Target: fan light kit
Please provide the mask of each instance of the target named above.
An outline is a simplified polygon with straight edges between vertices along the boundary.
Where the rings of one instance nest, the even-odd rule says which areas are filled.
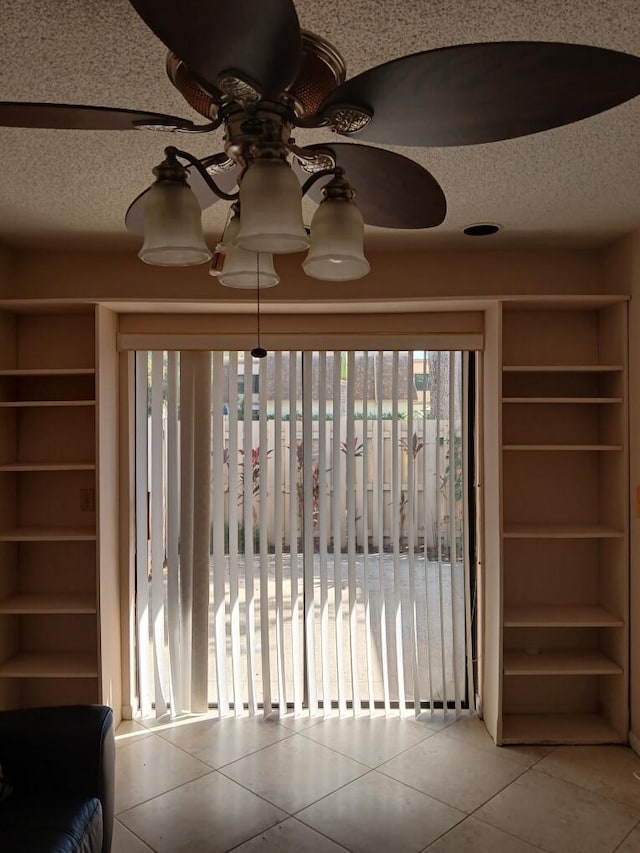
[[[364,224],[385,228],[420,229],[441,225],[446,215],[446,196],[435,178],[415,161],[375,145],[435,147],[481,144],[520,137],[578,121],[624,103],[640,94],[640,58],[596,46],[547,42],[492,42],[451,46],[400,57],[347,80],[345,64],[335,47],[317,35],[301,30],[293,0],[129,0],[134,9],[169,50],[166,68],[171,82],[206,121],[202,126],[178,117],[129,109],[61,104],[0,102],[0,126],[88,130],[157,130],[189,134],[223,130],[224,151],[199,159],[173,145],[166,148],[164,161],[153,170],[157,181],[134,200],[124,217],[127,230],[145,237],[139,257],[147,263],[169,266],[205,263],[213,257],[203,237],[200,212],[220,199],[232,202],[230,217],[210,271],[226,286],[264,288],[277,284],[272,255],[309,250],[302,268],[311,277],[337,281],[361,278],[370,270],[363,253]],[[297,146],[291,134],[294,127],[327,128],[354,141]],[[303,225],[301,199],[306,194],[319,205],[308,231]]]

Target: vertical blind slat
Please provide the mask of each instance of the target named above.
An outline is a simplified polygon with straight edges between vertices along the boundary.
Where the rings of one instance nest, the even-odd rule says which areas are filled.
[[[366,668],[367,678],[367,697],[370,715],[374,714],[374,695],[372,637],[371,604],[369,582],[369,525],[370,521],[368,492],[369,474],[369,420],[368,416],[369,396],[369,365],[370,355],[369,351],[363,351],[363,426],[362,477],[363,488],[362,517],[363,581]]]
[[[447,708],[447,681],[446,648],[444,621],[443,582],[443,563],[442,542],[443,532],[442,518],[444,514],[441,507],[444,497],[439,486],[441,476],[442,455],[441,448],[443,440],[441,417],[441,413],[444,403],[442,375],[442,354],[438,351],[436,359],[436,383],[439,390],[436,421],[437,428],[436,435],[436,498],[438,504],[437,517],[437,548],[438,570],[438,593],[439,615],[441,659],[441,684],[443,707]]]
[[[385,713],[390,713],[389,653],[387,638],[387,620],[384,547],[385,541],[385,444],[383,426],[383,397],[384,377],[384,351],[378,351],[377,356],[376,384],[377,392],[377,498],[378,520],[378,562],[380,651],[382,662],[383,692]]]
[[[162,412],[163,358],[161,352],[153,352],[152,357],[151,404],[151,567],[152,580],[151,591],[152,608],[154,684],[156,715],[161,716],[166,713],[167,707],[164,687],[166,658],[164,648],[165,644],[164,571],[164,551],[163,498],[164,494],[163,471],[163,427]]]
[[[224,497],[224,439],[223,426],[224,388],[224,365],[222,352],[213,352],[212,357],[212,445],[212,530],[213,552],[213,609],[216,667],[216,679],[219,716],[225,716],[229,710],[227,687],[226,614],[225,564]]]
[[[329,534],[328,513],[327,444],[326,395],[320,392],[318,403],[318,426],[319,430],[318,445],[317,480],[317,495],[314,499],[314,507],[317,500],[317,517],[319,549],[320,597],[320,623],[323,712],[326,717],[331,711],[331,679],[329,645],[329,602],[328,579],[328,538]],[[327,365],[326,352],[322,351],[318,353],[318,387],[324,390],[327,386]]]
[[[416,597],[416,570],[415,559],[416,537],[415,531],[416,513],[416,500],[415,463],[417,456],[417,433],[414,435],[413,406],[414,382],[413,370],[408,369],[406,378],[407,418],[407,432],[404,449],[407,463],[407,543],[409,598],[407,613],[408,617],[408,652],[410,657],[412,684],[412,697],[414,704],[414,715],[419,715],[420,711],[421,697],[418,673],[418,643]],[[407,362],[409,366],[414,354],[407,352]]]
[[[250,352],[245,351],[243,365],[244,396],[243,403],[242,467],[243,485],[242,499],[243,503],[243,521],[245,564],[245,622],[247,661],[248,707],[250,715],[256,715],[258,708],[255,679],[256,665],[255,618],[255,582],[253,532],[254,525],[253,510],[252,426],[252,391],[253,385],[252,358]]]
[[[180,634],[182,681],[184,697],[184,709],[188,711],[192,710],[191,692],[192,644],[193,564],[194,471],[194,376],[193,361],[182,353],[180,367],[180,452],[181,456],[180,475],[180,608],[181,615]]]
[[[259,542],[259,577],[260,619],[262,674],[263,710],[266,717],[272,710],[271,685],[270,630],[269,582],[267,536],[267,520],[268,444],[266,414],[266,396],[263,390],[266,386],[266,361],[262,358],[259,362],[259,403],[259,434],[257,463],[259,467],[258,492],[258,521],[257,534]]]
[[[182,686],[182,670],[180,659],[179,558],[179,467],[178,384],[178,354],[170,351],[167,355],[167,475],[166,494],[167,498],[166,517],[167,583],[167,620],[169,636],[170,698],[172,711],[178,713],[184,708],[184,696]]]
[[[313,402],[312,361],[308,353],[303,353],[302,398],[303,402],[303,521],[304,609],[304,623],[306,647],[306,672],[307,676],[306,691],[309,714],[316,715],[318,707],[315,668],[315,642],[314,637],[315,623],[313,514],[313,488],[312,465],[313,450],[312,437],[312,406]]]
[[[300,644],[300,602],[298,576],[298,512],[297,501],[290,499],[290,583],[291,605],[291,636],[292,662],[294,689],[294,711],[297,715],[302,709],[304,689],[303,680],[303,665]],[[290,466],[292,488],[291,492],[292,496],[296,488],[293,484],[294,473],[298,468],[297,404],[298,396],[298,357],[296,351],[289,351],[289,373],[290,429],[289,436]]]
[[[399,515],[402,510],[401,469],[398,412],[398,383],[399,353],[395,350],[392,354],[392,369],[391,373],[392,395],[392,496],[391,500],[392,512],[393,574],[393,615],[395,639],[397,679],[396,677],[398,709],[401,717],[405,711],[404,657],[403,650],[402,613],[402,587],[400,557],[400,520]]]
[[[469,500],[462,500],[463,518],[463,557],[465,616],[465,661],[473,662],[472,616],[471,561],[473,557],[470,552],[470,539],[469,535],[470,515]],[[467,490],[472,484],[475,488],[475,472],[470,471],[470,464],[469,453],[472,427],[469,421],[469,410],[468,403],[470,392],[470,358],[468,353],[463,353],[461,359],[461,372],[463,385],[462,392],[462,482]],[[471,662],[466,668],[467,674],[466,688],[469,705],[472,701],[474,689],[473,678],[473,666]]]
[[[228,484],[228,518],[229,602],[231,629],[231,658],[234,712],[236,716],[242,712],[244,703],[242,688],[240,613],[238,558],[238,479],[236,475],[236,466],[238,458],[238,413],[236,401],[238,384],[238,352],[230,352],[228,368],[229,406],[229,427],[227,452],[225,456]]]
[[[207,712],[208,704],[209,636],[209,599],[211,499],[211,356],[209,352],[201,353],[194,353],[194,423],[193,512],[193,587],[192,610],[192,665],[191,702],[192,710],[197,713]]]
[[[334,583],[334,626],[336,657],[337,688],[339,712],[342,716],[346,711],[347,704],[345,690],[343,648],[343,612],[342,589],[342,563],[341,559],[342,539],[342,520],[340,491],[341,477],[340,441],[342,411],[341,402],[341,352],[333,351],[333,362],[332,402],[333,412],[332,459],[332,487],[333,491],[332,512],[333,561]]]
[[[451,607],[446,610],[451,612],[451,666],[454,689],[454,705],[456,716],[460,713],[461,707],[458,682],[457,661],[457,628],[453,606],[456,600],[458,586],[457,581],[456,519],[456,504],[455,500],[457,463],[458,451],[456,439],[456,364],[454,352],[449,352],[449,370],[448,374],[449,394],[449,409],[448,442],[449,451],[448,470],[449,547]]]
[[[274,550],[275,574],[276,616],[275,620],[276,632],[275,641],[276,645],[277,695],[280,708],[285,709],[287,704],[286,687],[284,637],[284,603],[283,580],[283,544],[284,502],[282,468],[282,443],[280,439],[282,430],[282,384],[281,380],[283,365],[282,353],[279,351],[275,353],[274,408],[274,452],[273,456],[274,472]]]
[[[423,502],[423,512],[422,516],[424,535],[425,565],[425,633],[427,640],[426,657],[427,655],[428,697],[431,712],[433,715],[435,695],[434,691],[431,643],[432,631],[429,584],[430,580],[430,569],[427,550],[428,532],[431,527],[432,518],[431,513],[435,507],[437,512],[437,475],[430,477],[428,468],[429,456],[428,452],[427,413],[427,361],[428,355],[427,351],[423,351],[422,356],[423,363],[422,380],[423,395],[422,416],[423,429],[422,434],[423,447],[422,462]],[[430,415],[433,410],[434,400],[434,390],[431,386],[429,403]]]
[[[149,587],[148,576],[149,566],[148,447],[149,443],[148,432],[148,351],[136,352],[135,363],[136,376],[135,411],[136,423],[135,427],[136,441],[135,463],[136,479],[136,597],[137,615],[139,682],[139,700],[142,716],[150,715],[152,708],[152,690],[149,675],[152,665],[151,660],[149,608]]]
[[[347,561],[349,596],[349,633],[352,704],[354,717],[360,713],[359,677],[358,664],[358,623],[357,588],[355,550],[356,542],[355,505],[356,471],[355,460],[357,451],[355,429],[355,351],[350,351],[346,355],[347,365],[346,434],[345,442],[346,470],[345,482],[347,498],[346,502],[347,522]]]

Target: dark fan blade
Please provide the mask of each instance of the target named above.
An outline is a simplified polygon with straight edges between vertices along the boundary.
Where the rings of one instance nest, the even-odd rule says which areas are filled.
[[[444,220],[446,213],[446,201],[443,191],[434,177],[425,169],[414,161],[395,153],[386,150],[363,145],[346,143],[331,143],[308,146],[303,150],[310,151],[326,150],[332,153],[337,165],[345,169],[345,175],[356,191],[356,203],[362,214],[366,224],[385,228],[419,229],[437,226]],[[311,189],[309,195],[316,201],[320,202],[322,186],[327,183],[328,179],[318,181]],[[302,183],[310,175],[296,164],[294,168]]]
[[[611,50],[572,44],[532,42],[502,42],[454,46],[410,55],[373,68],[339,86],[326,100],[319,111],[321,116],[334,104],[362,105],[373,111],[372,121],[354,136],[380,143],[437,147],[485,143],[527,135],[573,122],[606,110],[640,94],[640,58]]]
[[[236,72],[253,84],[265,95],[278,95],[295,79],[301,58],[301,32],[295,9],[291,0],[184,0],[175,3],[169,0],[130,0],[131,4],[157,37],[184,62],[188,69],[206,85],[216,87],[218,78],[225,72]]]
[[[210,189],[194,166],[187,166],[187,170],[189,174],[188,181],[191,188],[198,199],[202,211],[219,201],[219,197]],[[125,216],[125,225],[128,231],[137,235],[143,235],[143,209],[145,200],[150,188],[149,186],[130,205]],[[218,186],[227,193],[232,193],[237,184],[241,169],[238,165],[234,164],[219,171],[215,170],[212,176]],[[221,153],[202,158],[201,161],[205,167],[225,165],[230,162],[225,154]]]
[[[192,127],[193,123],[188,120],[162,114],[106,107],[78,105],[39,103],[0,102],[0,126],[49,129],[112,130],[133,130],[145,126],[162,127],[167,129]]]

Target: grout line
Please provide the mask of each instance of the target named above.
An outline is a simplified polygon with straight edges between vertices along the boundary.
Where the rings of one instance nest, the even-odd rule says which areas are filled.
[[[221,770],[219,771],[226,779],[239,785],[253,795],[258,797],[263,800],[271,806],[276,808],[283,812],[289,817],[293,817],[300,812],[330,795],[363,777],[367,775],[372,769],[358,762],[354,762],[365,768],[365,772],[354,778],[349,780],[341,785],[303,806],[299,809],[293,812],[289,812],[283,807],[270,800],[265,796],[253,790],[241,782],[229,776]],[[224,766],[229,768],[229,764]]]
[[[549,778],[572,785],[597,797],[599,797],[611,803],[624,807],[633,812],[640,813],[640,807],[630,804],[628,801],[618,798],[607,792],[609,789],[601,790],[595,790],[578,781],[568,779],[561,775],[558,775],[545,769],[540,768],[535,771],[542,774]],[[581,749],[586,748],[583,746],[571,746],[570,749]],[[640,781],[640,775],[633,771],[633,775]]]
[[[150,850],[154,853],[158,853],[157,849],[155,848],[128,826],[114,816],[114,825],[116,822],[128,832],[130,833]]]
[[[119,816],[140,806],[148,803],[166,794],[173,792],[186,785],[197,781],[217,772],[213,767],[206,772],[169,788],[132,805],[117,812],[114,811],[114,818],[119,819]],[[123,821],[119,821],[125,825]]]
[[[219,766],[215,769],[222,771],[222,770],[240,762],[245,759],[255,755],[277,745],[277,744],[286,742],[294,737],[296,733],[291,732],[288,737],[280,738],[271,743],[258,748],[242,756]]]
[[[289,820],[296,821],[306,828],[325,838],[346,853],[353,853],[353,851],[316,828],[310,826],[292,815],[288,815],[286,818],[260,831],[250,838],[243,841],[233,847],[223,852],[226,853],[232,853],[254,839],[272,830],[279,825]]]
[[[395,753],[378,764],[374,765],[370,765],[353,757],[347,753],[342,752],[336,748],[327,744],[321,743],[312,737],[307,737],[305,732],[299,732],[303,737],[319,746],[323,746],[341,756],[364,766],[371,770],[377,769],[383,765],[396,758],[427,740],[440,732],[429,729],[429,734],[427,734],[397,753]]]
[[[366,772],[355,778],[350,780],[321,796],[317,799],[307,804],[290,815],[305,825],[315,830],[316,828],[307,823],[301,818],[298,816],[305,810],[319,803],[350,785],[365,778],[368,775],[375,771],[369,767]]]
[[[290,731],[288,736],[279,738],[272,742],[263,746],[258,747],[250,752],[246,753],[241,756],[218,766],[211,765],[211,763],[200,758],[183,747],[170,740],[161,734],[159,735],[164,742],[174,747],[195,760],[215,770],[220,770],[246,758],[250,756],[258,753],[273,746],[278,743],[288,740],[296,734]]]
[[[470,815],[466,815],[463,817],[453,825],[446,830],[435,838],[424,848],[419,853],[425,853],[437,843],[441,839],[447,835],[462,824],[469,819]]]
[[[612,853],[615,853],[620,850],[627,840],[640,826],[640,818],[637,823],[630,830],[613,850]]]

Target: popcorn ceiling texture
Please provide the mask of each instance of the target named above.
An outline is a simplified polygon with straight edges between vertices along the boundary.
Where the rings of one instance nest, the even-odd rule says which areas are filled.
[[[640,102],[639,98],[600,116],[531,137],[488,145],[444,149],[392,148],[426,166],[441,183],[448,200],[448,214],[443,226],[418,233],[368,228],[368,249],[426,248],[440,244],[468,246],[470,241],[459,233],[469,223],[488,220],[505,226],[489,246],[539,245],[600,246],[640,225]],[[164,146],[173,142],[201,156],[221,150],[221,132],[195,137],[171,137],[149,132],[89,132],[0,129],[0,145],[5,161],[0,188],[0,242],[22,245],[121,245],[135,248],[138,242],[124,232],[124,214],[132,199],[152,181],[151,168],[161,159]],[[200,120],[166,79],[164,68],[165,50],[125,0],[3,0],[0,18],[0,99],[94,104],[164,112]],[[640,4],[635,0],[504,0],[432,0],[299,0],[295,3],[301,26],[327,38],[343,54],[350,77],[380,63],[411,53],[458,43],[509,40],[547,40],[594,44],[640,55]],[[215,241],[225,223],[227,204],[221,201],[205,213],[205,228]],[[335,138],[326,131],[296,131],[297,142],[304,144]],[[311,217],[314,205],[307,203],[306,216]],[[225,35],[213,33],[213,44]]]

